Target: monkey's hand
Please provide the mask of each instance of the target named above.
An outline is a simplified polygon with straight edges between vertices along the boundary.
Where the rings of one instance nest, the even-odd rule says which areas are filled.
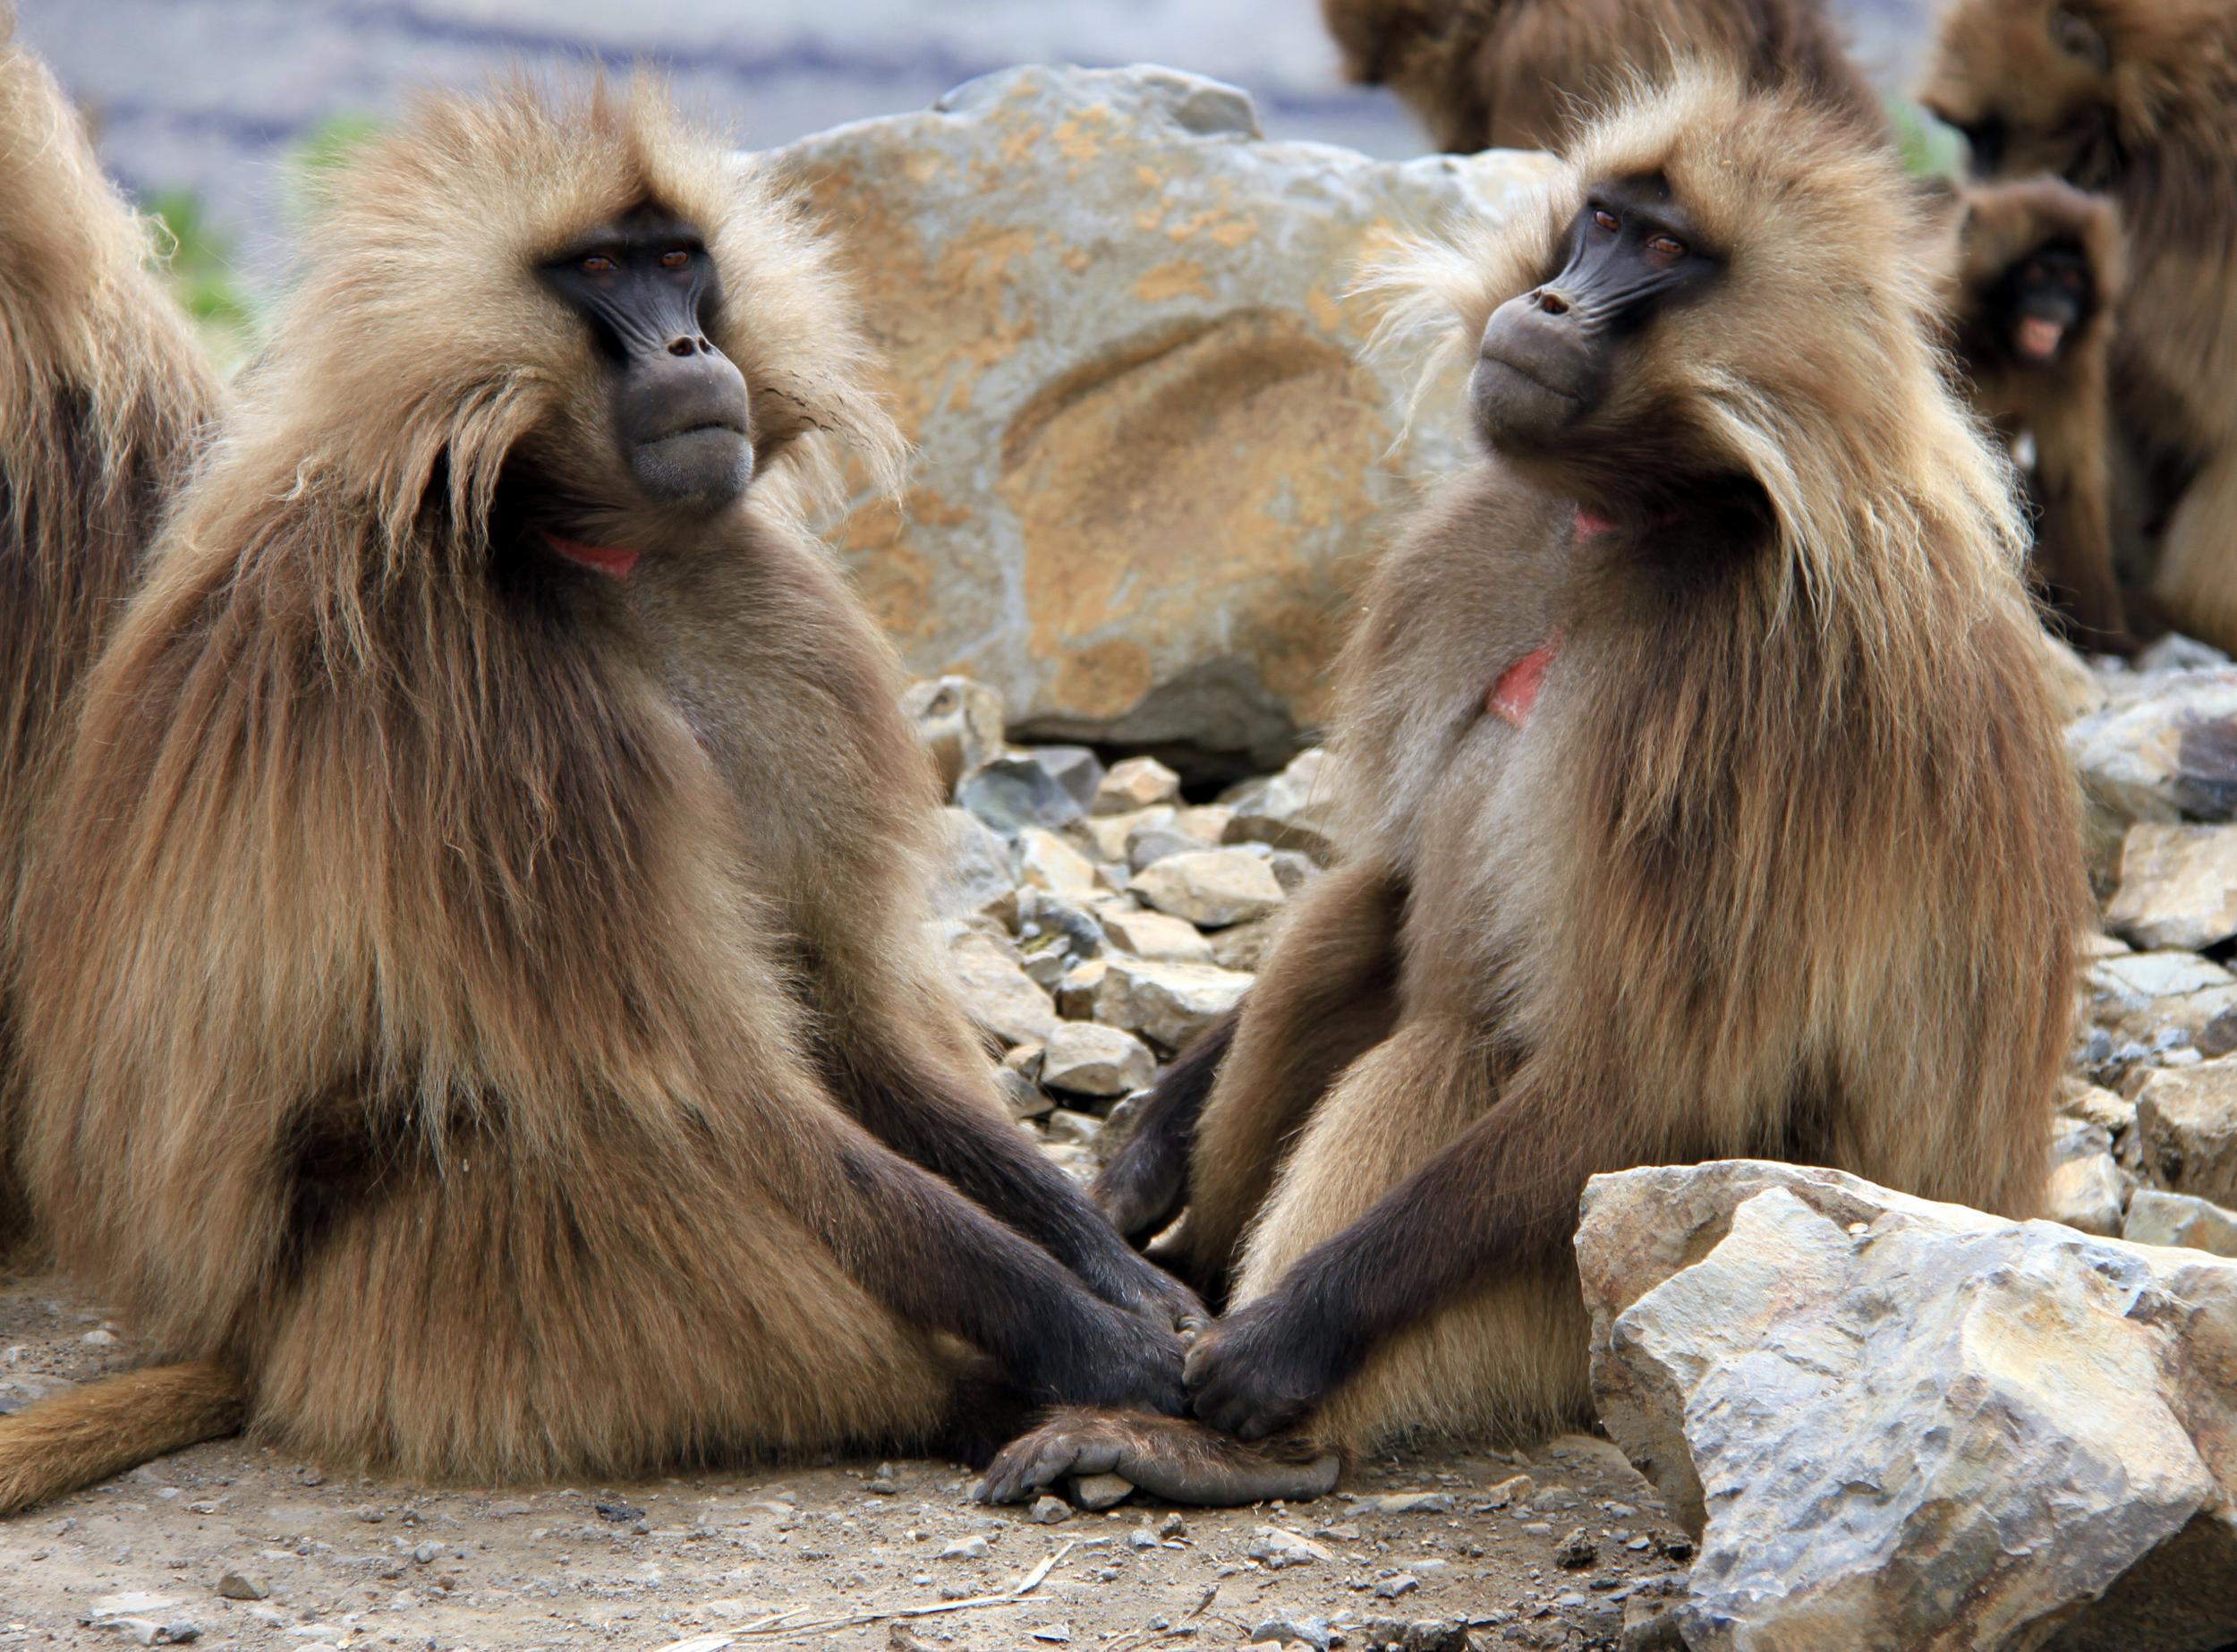
[[[1029,1391],[1058,1405],[1132,1409],[1170,1416],[1185,1415],[1187,1404],[1182,1376],[1185,1346],[1172,1329],[1076,1292],[1073,1297],[1082,1312],[1067,1324],[1048,1326],[1016,1374]]]
[[[1196,1416],[1216,1430],[1253,1442],[1295,1425],[1319,1407],[1357,1363],[1346,1350],[1348,1341],[1294,1292],[1279,1290],[1228,1315],[1195,1342],[1187,1359],[1186,1376]]]
[[[1019,1503],[1067,1477],[1115,1472],[1154,1497],[1178,1503],[1229,1506],[1276,1499],[1309,1500],[1332,1490],[1340,1469],[1340,1458],[1305,1440],[1283,1440],[1253,1447],[1212,1434],[1191,1421],[1128,1412],[1067,1409],[1050,1415],[998,1454],[973,1494],[981,1503]]]
[[[1075,1261],[1075,1271],[1089,1290],[1104,1300],[1191,1341],[1211,1323],[1210,1315],[1196,1294],[1185,1284],[1134,1250],[1113,1231],[1109,1245],[1098,1244],[1092,1254]]]

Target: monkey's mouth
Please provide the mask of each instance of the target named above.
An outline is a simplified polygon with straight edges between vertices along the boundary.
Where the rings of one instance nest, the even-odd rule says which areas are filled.
[[[2063,343],[2065,329],[2062,322],[2040,317],[2025,317],[2019,321],[2015,333],[2015,344],[2020,353],[2028,360],[2040,363],[2054,360]]]

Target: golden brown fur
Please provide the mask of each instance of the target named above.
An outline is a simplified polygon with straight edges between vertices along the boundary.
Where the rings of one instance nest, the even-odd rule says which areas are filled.
[[[2114,338],[2114,395],[2119,428],[2137,443],[2141,467],[2154,479],[2143,524],[2156,542],[2151,589],[2175,625],[2224,649],[2237,649],[2237,8],[2217,0],[1958,0],[1944,18],[1936,57],[1921,100],[1943,117],[1976,134],[1975,163],[2005,179],[2048,173],[2115,200],[2129,250],[2129,275]]]
[[[1793,87],[1822,100],[1875,141],[1891,138],[1884,111],[1846,51],[1819,0],[1322,0],[1323,14],[1352,81],[1389,85],[1416,112],[1442,151],[1470,152],[1491,148],[1561,149],[1637,79],[1664,80],[1680,58],[1728,65],[1759,88]]]
[[[932,792],[927,761],[898,709],[897,665],[796,508],[834,442],[891,457],[849,301],[795,209],[641,88],[552,104],[523,89],[428,103],[338,175],[309,237],[307,269],[220,447],[173,519],[151,575],[94,673],[29,932],[33,1077],[26,1179],[63,1256],[164,1358],[217,1362],[238,1380],[252,1433],[291,1452],[421,1477],[525,1480],[861,1443],[955,1441],[980,1381],[1042,1401],[1101,1388],[1178,1402],[1177,1291],[1132,1256],[1008,1122],[930,939],[923,883]],[[759,476],[742,503],[709,520],[637,505],[606,415],[591,334],[535,273],[584,232],[649,202],[700,227],[726,292],[705,331],[748,381]],[[643,553],[626,586],[551,558],[530,528],[557,513],[570,532]],[[57,1485],[35,1421],[0,1420],[0,1484]],[[72,1401],[131,1417],[133,1395],[93,1389]]]
[[[2090,922],[2073,796],[2017,568],[2020,534],[2005,469],[1952,399],[1922,327],[1928,277],[1901,253],[1921,230],[1895,165],[1795,101],[1693,78],[1620,112],[1576,147],[1569,182],[1504,231],[1427,250],[1396,277],[1402,312],[1471,353],[1495,306],[1552,279],[1588,183],[1660,175],[1726,265],[1709,295],[1655,315],[1593,423],[1554,456],[1487,457],[1450,481],[1375,571],[1342,665],[1331,749],[1346,863],[1307,890],[1256,983],[1196,1131],[1181,1251],[1209,1290],[1231,1277],[1230,1312],[1189,1357],[1200,1413],[1306,1418],[1307,1435],[1357,1454],[1409,1433],[1531,1435],[1588,1416],[1585,1322],[1569,1245],[1586,1176],[1629,1166],[1752,1154],[1834,1165],[1923,1195],[2027,1215],[2041,1192],[2049,1109],[2072,1014],[2079,941]],[[1558,638],[1541,697],[1519,728],[1485,711],[1491,685]],[[998,1465],[998,1481],[1042,1444],[1029,1438]]]
[[[0,8],[0,978],[9,968],[30,820],[49,783],[54,748],[68,720],[71,693],[132,581],[163,504],[188,466],[196,433],[217,403],[217,387],[175,308],[149,270],[149,234],[103,175],[77,117],[42,63],[10,38],[12,17]],[[16,1072],[14,1012],[0,995],[0,1238],[18,1223],[10,1149]]]
[[[1954,351],[1966,373],[1975,406],[2009,444],[2029,439],[2034,453],[2030,479],[2038,510],[2033,561],[2037,575],[2085,646],[2126,651],[2132,644],[2114,566],[2108,391],[2109,354],[2124,272],[2117,211],[2111,203],[2047,177],[1962,189],[1957,219],[1958,252],[1945,311]],[[2000,301],[2012,270],[2046,247],[2070,248],[2083,259],[2092,290],[2089,312],[2066,339],[2054,363],[2037,364],[2018,357],[2008,336],[2012,320]]]

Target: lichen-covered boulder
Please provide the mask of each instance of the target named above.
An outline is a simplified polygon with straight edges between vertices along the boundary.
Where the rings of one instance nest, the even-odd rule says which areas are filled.
[[[1090,72],[1032,66],[969,81],[928,112],[846,125],[778,152],[840,241],[889,364],[890,401],[914,448],[900,510],[870,500],[838,528],[837,541],[879,617],[917,674],[960,673],[999,689],[1016,734],[1122,745],[1232,772],[1274,766],[1326,710],[1326,674],[1353,591],[1394,509],[1408,496],[1408,472],[1450,467],[1464,441],[1459,380],[1431,396],[1399,452],[1413,364],[1362,361],[1373,312],[1345,296],[1363,260],[1462,210],[1509,213],[1554,166],[1544,156],[1505,154],[1382,163],[1331,146],[1263,141],[1247,96],[1221,83],[1154,67]]]

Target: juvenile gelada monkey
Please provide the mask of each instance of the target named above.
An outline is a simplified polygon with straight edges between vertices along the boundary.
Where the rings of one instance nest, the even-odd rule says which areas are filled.
[[[1693,72],[1615,114],[1575,146],[1566,182],[1504,231],[1423,251],[1403,275],[1402,322],[1433,316],[1474,362],[1467,396],[1483,457],[1447,482],[1374,574],[1343,663],[1331,745],[1345,857],[1304,895],[1242,1011],[1200,1117],[1151,1109],[1151,1125],[1187,1132],[1185,1261],[1230,1311],[1190,1352],[1187,1375],[1202,1423],[1065,1411],[999,1457],[982,1494],[1008,1499],[1067,1472],[1110,1469],[1156,1492],[1207,1500],[1326,1486],[1339,1460],[1415,1433],[1530,1436],[1589,1416],[1586,1323],[1570,1248],[1582,1186],[1596,1171],[1744,1154],[1832,1165],[1921,1195],[2024,1216],[2038,1201],[2055,1078],[2069,1040],[2080,940],[2092,923],[2073,794],[2019,569],[2022,540],[2007,467],[1952,397],[1924,320],[1934,301],[1918,201],[1893,160],[1804,100]],[[1172,1152],[1136,1138],[1104,1182],[1127,1192],[1131,1155]]]
[[[230,1426],[319,1460],[432,1479],[531,1480],[880,1443],[964,1450],[1001,1439],[1027,1406],[1067,1401],[1179,1409],[1184,1290],[1136,1256],[1005,1117],[924,924],[931,767],[899,711],[897,663],[798,512],[834,444],[890,458],[895,432],[870,396],[855,310],[791,204],[639,87],[557,101],[516,88],[477,102],[438,97],[340,172],[310,234],[307,268],[217,451],[173,515],[149,576],[94,670],[28,920],[26,1184],[61,1256],[169,1363],[0,1418],[0,1507],[15,1507]]]

